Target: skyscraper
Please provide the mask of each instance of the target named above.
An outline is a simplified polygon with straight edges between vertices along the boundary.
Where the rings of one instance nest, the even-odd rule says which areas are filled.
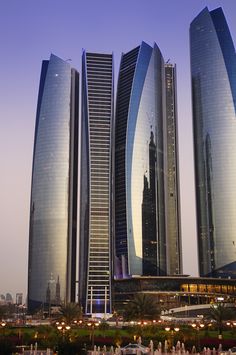
[[[115,131],[115,227],[116,277],[124,277],[131,275],[163,275],[167,274],[166,253],[165,210],[164,181],[164,158],[163,125],[165,97],[165,83],[164,62],[160,51],[156,44],[152,48],[142,41],[141,45],[127,53],[122,55],[118,82]]]
[[[191,65],[192,83],[193,123],[194,138],[195,172],[197,211],[198,245],[200,276],[227,277],[236,277],[236,239],[235,235],[236,225],[236,121],[235,113],[236,105],[236,59],[235,50],[225,17],[221,8],[210,11],[206,8],[191,22],[190,31]]]
[[[182,257],[181,234],[181,224],[180,201],[179,179],[178,146],[178,133],[177,110],[176,85],[176,66],[170,63],[165,63],[165,80],[166,102],[166,110],[164,134],[165,156],[165,185],[166,197],[165,201],[166,209],[166,223],[167,245],[167,275],[182,274]]]
[[[80,204],[80,226],[79,289],[80,299],[85,313],[90,314],[108,313],[111,312],[111,273],[112,269],[111,254],[111,223],[112,219],[111,198],[111,175],[112,171],[111,160],[112,153],[111,146],[111,141],[113,114],[113,58],[112,54],[106,54],[90,53],[84,52],[82,62],[82,107],[81,150],[81,181]]]
[[[77,186],[78,130],[79,76],[77,72],[70,67],[69,63],[51,54],[50,60],[43,61],[42,65],[37,108],[33,160],[30,214],[28,284],[28,306],[30,310],[37,308],[44,304],[52,305],[75,300],[75,283],[76,279],[75,272],[76,244]]]

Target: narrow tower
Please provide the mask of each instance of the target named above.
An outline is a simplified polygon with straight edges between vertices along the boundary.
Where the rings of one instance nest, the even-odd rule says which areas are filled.
[[[166,102],[166,114],[164,134],[165,150],[166,148],[165,157],[165,175],[166,207],[166,222],[167,244],[167,271],[168,275],[177,275],[182,273],[182,257],[181,234],[181,224],[180,201],[179,167],[178,156],[178,132],[176,86],[176,66],[170,63],[165,63],[165,80]]]
[[[80,298],[85,314],[105,314],[111,312],[111,221],[112,217],[111,210],[111,135],[113,112],[113,58],[112,54],[101,54],[84,52],[82,62],[82,105],[81,170],[80,217],[80,270],[79,287]]]

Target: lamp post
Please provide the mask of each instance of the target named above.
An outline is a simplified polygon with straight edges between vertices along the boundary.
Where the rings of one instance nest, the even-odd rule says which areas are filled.
[[[67,331],[68,332],[71,328],[71,326],[66,324],[65,322],[56,322],[56,324],[58,331],[62,333],[62,338],[64,343],[65,339],[65,335]]]
[[[194,323],[192,325],[193,329],[195,329],[196,333],[195,332],[196,345],[196,349],[198,353],[200,350],[200,345],[199,330],[204,328],[204,324],[202,323]]]
[[[231,322],[229,321],[225,324],[228,326],[232,328],[236,326],[236,321]]]
[[[74,320],[72,325],[74,326],[81,327],[83,324],[83,320],[81,319],[77,320]]]
[[[170,334],[170,350],[173,347],[174,343],[174,334],[179,332],[180,328],[176,326],[177,327],[173,327],[167,326],[166,328],[165,326],[165,331]]]
[[[90,330],[91,330],[90,333],[90,340],[92,344],[92,350],[94,347],[94,331],[95,327],[98,327],[99,325],[99,323],[98,322],[90,321],[92,322],[88,322],[87,324]]]
[[[5,329],[6,323],[5,321],[1,321],[0,325],[1,323],[1,328],[4,329]]]
[[[4,337],[5,336],[5,332],[6,322],[2,320],[0,324],[0,328],[2,329],[2,336]]]
[[[225,323],[227,324],[226,325],[229,327],[230,327],[231,331],[233,336],[235,336],[236,321],[229,321]]]

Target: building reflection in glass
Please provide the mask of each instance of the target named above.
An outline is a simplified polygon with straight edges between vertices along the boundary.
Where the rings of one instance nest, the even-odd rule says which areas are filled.
[[[143,178],[144,180],[143,196],[142,211],[142,236],[143,246],[142,244],[143,252],[143,275],[157,275],[157,241],[156,218],[156,146],[154,142],[154,135],[151,130],[151,134],[149,146],[149,177],[145,174]]]
[[[166,244],[165,221],[164,180],[163,125],[164,81],[164,62],[160,51],[156,44],[152,47],[143,42],[140,46],[127,53],[122,55],[118,84],[116,112],[115,143],[115,228],[116,270],[117,277],[125,277],[129,275],[140,275],[144,274],[159,275],[166,274]]]

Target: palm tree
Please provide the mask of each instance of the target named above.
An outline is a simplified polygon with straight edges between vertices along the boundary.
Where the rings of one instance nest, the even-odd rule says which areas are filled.
[[[208,318],[213,319],[216,323],[219,333],[220,338],[222,335],[224,321],[232,319],[236,316],[236,311],[234,307],[234,309],[227,307],[225,303],[218,303],[211,305]]]
[[[82,317],[82,309],[80,305],[76,303],[72,303],[66,303],[65,305],[61,306],[60,313],[61,311],[62,318],[65,322],[69,324],[73,322],[75,320]]]
[[[133,298],[129,300],[128,304],[126,305],[124,313],[124,318],[127,320],[137,320],[141,321],[146,320],[153,320],[160,316],[160,310],[158,305],[156,301],[152,296],[144,294],[136,294]]]

